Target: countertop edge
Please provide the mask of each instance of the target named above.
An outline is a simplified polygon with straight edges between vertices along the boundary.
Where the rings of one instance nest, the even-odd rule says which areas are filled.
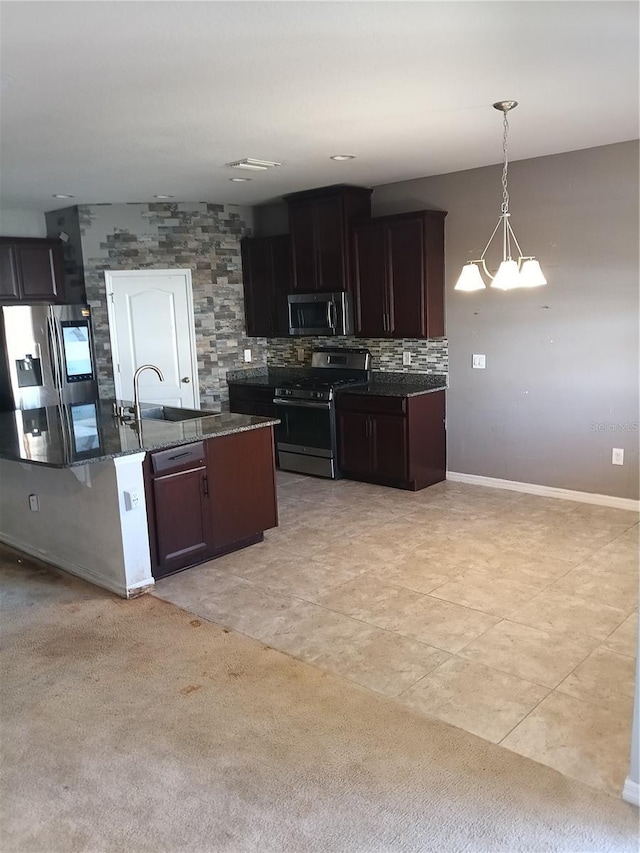
[[[225,428],[208,435],[178,439],[174,438],[159,443],[154,442],[152,447],[141,447],[124,450],[117,453],[60,463],[55,463],[15,456],[0,450],[0,460],[61,470],[68,469],[105,462],[139,453],[149,453],[161,449],[180,446],[209,439],[214,439],[230,435],[277,425],[280,421],[277,419],[261,418],[263,422]],[[206,420],[210,417],[217,417],[219,413],[213,413],[198,420]],[[260,416],[248,416],[247,417],[257,418]]]

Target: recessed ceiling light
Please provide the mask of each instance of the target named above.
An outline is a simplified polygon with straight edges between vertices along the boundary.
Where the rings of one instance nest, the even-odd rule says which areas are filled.
[[[228,179],[232,182],[247,182],[253,180],[249,178],[237,177],[233,177]]]
[[[70,194],[53,194],[52,198],[53,197],[59,199],[65,199],[74,198],[74,196]]]
[[[153,196],[155,197],[153,198],[160,199],[170,199],[175,197],[173,195],[163,194],[158,194]]]
[[[275,167],[281,166],[282,164],[274,161],[262,160],[251,158],[244,158],[239,160],[230,162],[224,165],[232,168],[243,169],[254,171],[260,171]]]
[[[337,161],[344,161],[356,159],[355,155],[341,154],[331,155],[330,159]]]

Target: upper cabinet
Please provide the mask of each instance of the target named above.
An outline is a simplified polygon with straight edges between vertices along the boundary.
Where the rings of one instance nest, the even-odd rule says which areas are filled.
[[[431,338],[444,336],[444,211],[419,211],[410,213],[371,219],[356,224],[353,228],[353,289],[355,300],[355,314],[356,334],[363,337],[394,338]]]
[[[370,198],[372,190],[348,185],[336,185],[292,194],[284,197],[288,204],[291,237],[292,273],[291,291],[304,293],[316,291],[327,292],[346,290],[351,291],[350,225],[353,221],[370,215]]]
[[[243,238],[241,245],[247,336],[266,337],[288,336],[287,292],[289,292],[291,279],[291,259],[289,234],[274,237],[256,238]]]
[[[0,237],[0,303],[21,302],[63,302],[65,298],[64,289],[64,277],[62,253],[59,241],[33,238],[20,238]]]

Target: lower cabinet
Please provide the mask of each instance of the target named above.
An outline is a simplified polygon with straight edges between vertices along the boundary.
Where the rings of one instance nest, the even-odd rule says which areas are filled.
[[[337,411],[338,451],[340,468],[347,477],[411,490],[419,490],[446,478],[445,398],[443,391],[409,397],[397,397],[366,395],[355,392],[338,394],[336,405]]]
[[[180,447],[156,454],[152,462],[169,454],[180,457],[181,453],[191,453],[200,457],[182,465],[177,463],[175,468],[164,472],[154,472],[151,482],[155,526],[156,567],[162,575],[207,558],[212,546],[212,522],[209,504],[207,468],[205,462],[203,441],[184,449]],[[185,468],[185,464],[195,466]]]
[[[260,385],[252,385],[245,383],[234,384],[229,382],[229,403],[231,412],[272,418],[277,416],[276,407],[273,403],[275,392],[275,387]]]
[[[149,453],[144,463],[149,532],[153,575],[158,578],[245,546],[262,539],[264,530],[278,526],[272,427],[262,428],[200,441],[170,449]]]

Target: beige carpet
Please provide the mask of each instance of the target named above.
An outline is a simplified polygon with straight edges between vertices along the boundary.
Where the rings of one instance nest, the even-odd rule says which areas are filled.
[[[75,851],[191,851],[293,851],[437,851],[443,853],[462,851],[636,851],[638,843],[637,809],[462,731],[411,712],[385,699],[149,596],[126,602],[81,582],[25,562],[19,566],[5,556],[0,568],[3,586],[1,850],[5,853],[71,853]]]

